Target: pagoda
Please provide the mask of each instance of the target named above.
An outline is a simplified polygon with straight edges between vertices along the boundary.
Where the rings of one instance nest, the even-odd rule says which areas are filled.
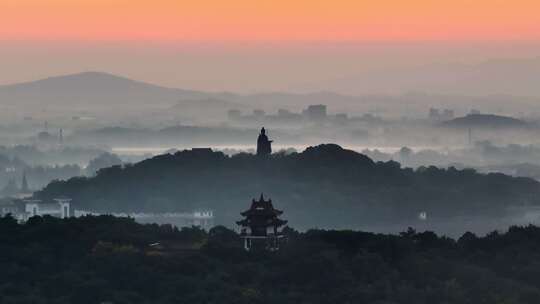
[[[241,232],[240,236],[244,239],[244,247],[247,251],[254,249],[264,249],[274,251],[279,249],[280,241],[283,237],[281,231],[281,227],[285,225],[287,221],[279,219],[278,217],[283,214],[283,211],[275,209],[272,204],[272,200],[265,201],[262,193],[258,201],[253,198],[251,208],[241,213],[244,218],[236,223],[241,227]]]

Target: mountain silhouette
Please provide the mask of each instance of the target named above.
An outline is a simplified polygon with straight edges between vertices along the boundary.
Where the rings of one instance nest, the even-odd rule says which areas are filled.
[[[511,117],[497,115],[487,114],[470,114],[463,117],[456,118],[442,123],[443,126],[457,128],[472,128],[470,127],[479,128],[525,128],[530,126],[527,122]]]
[[[164,87],[134,80],[111,74],[99,72],[85,72],[70,75],[51,77],[35,81],[0,86],[0,100],[5,104],[17,104],[46,106],[72,106],[76,105],[91,106],[118,106],[141,105],[157,105],[161,104],[172,105],[183,99],[199,99],[206,98],[207,94],[195,91]]]

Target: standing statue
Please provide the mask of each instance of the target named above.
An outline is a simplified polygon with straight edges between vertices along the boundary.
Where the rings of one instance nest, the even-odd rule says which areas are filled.
[[[257,155],[260,156],[265,156],[270,155],[272,151],[271,144],[273,141],[268,139],[268,138],[266,134],[265,128],[263,127],[258,137],[257,144]]]

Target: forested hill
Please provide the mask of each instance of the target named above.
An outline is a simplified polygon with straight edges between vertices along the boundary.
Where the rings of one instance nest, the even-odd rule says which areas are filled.
[[[364,155],[330,144],[311,147],[300,153],[287,154],[275,154],[267,159],[248,154],[240,154],[229,157],[222,153],[203,150],[190,150],[158,156],[133,165],[103,169],[93,178],[80,177],[52,183],[35,195],[42,198],[49,198],[61,195],[72,197],[77,208],[99,211],[190,211],[195,209],[210,208],[214,210],[219,222],[228,225],[239,218],[239,212],[249,207],[252,198],[259,196],[261,192],[273,199],[275,207],[285,210],[285,217],[297,227],[355,227],[359,223],[394,221],[417,217],[419,212],[425,211],[433,218],[444,218],[462,215],[493,215],[502,214],[508,206],[540,205],[540,184],[532,179],[510,177],[500,174],[480,175],[473,170],[441,169],[434,167],[416,169],[402,168],[398,162],[374,162]]]
[[[180,231],[168,225],[139,225],[132,220],[104,216],[62,219],[33,217],[25,225],[18,225],[14,218],[0,218],[0,304],[40,304],[151,303],[155,304],[184,303],[258,304],[283,303],[381,303],[419,304],[450,303],[459,304],[482,303],[537,304],[540,294],[540,229],[534,226],[510,228],[507,233],[492,233],[482,238],[468,232],[456,240],[438,236],[431,232],[417,233],[411,229],[399,235],[386,235],[363,232],[311,230],[301,234],[289,228],[284,231],[287,238],[278,252],[245,252],[242,247],[242,241],[236,233],[223,227],[216,227],[208,232],[195,228],[185,228]]]

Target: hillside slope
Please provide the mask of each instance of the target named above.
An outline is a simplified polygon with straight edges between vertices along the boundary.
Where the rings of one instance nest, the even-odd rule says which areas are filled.
[[[205,93],[195,91],[167,88],[130,79],[106,73],[96,72],[85,72],[82,73],[52,77],[36,81],[0,86],[0,99],[5,104],[22,104],[46,106],[54,105],[59,106],[69,106],[78,105],[97,106],[118,105],[125,106],[141,104],[173,104],[183,98],[202,98]]]
[[[53,182],[36,195],[40,197],[50,197],[65,195],[73,198],[77,208],[106,211],[187,211],[202,208],[212,208],[218,217],[217,221],[230,226],[239,216],[239,212],[248,207],[251,200],[262,192],[273,199],[277,208],[285,210],[287,219],[297,227],[355,227],[370,223],[393,223],[417,218],[419,212],[426,211],[434,220],[466,215],[485,215],[496,216],[504,213],[508,207],[517,206],[540,205],[540,183],[526,178],[515,178],[499,174],[481,175],[472,170],[440,169],[436,168],[402,169],[397,162],[376,163],[364,155],[344,149],[336,145],[321,145],[316,147],[311,147],[300,153],[285,155],[277,154],[267,159],[261,159],[253,155],[241,154],[229,157],[221,153],[196,150],[162,155],[123,168],[115,167],[102,170],[94,178],[74,178],[70,180]]]

